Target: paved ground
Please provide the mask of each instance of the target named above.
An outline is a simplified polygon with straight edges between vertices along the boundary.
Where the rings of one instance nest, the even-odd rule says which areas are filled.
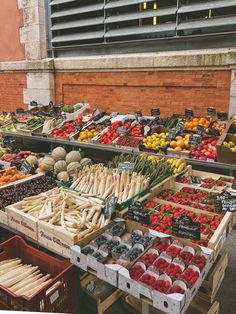
[[[223,281],[220,289],[216,297],[216,298],[220,303],[220,314],[236,314],[236,230],[233,230],[231,233],[224,246],[228,252],[229,256],[229,263],[227,268],[225,277]]]

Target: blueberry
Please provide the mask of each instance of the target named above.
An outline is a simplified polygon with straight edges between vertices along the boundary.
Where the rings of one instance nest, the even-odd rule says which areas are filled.
[[[142,252],[143,251],[139,248],[133,248],[128,252],[128,256],[129,256],[131,260],[135,260]]]
[[[97,251],[97,252],[94,253],[93,256],[94,257],[99,261],[102,262],[104,259],[104,257],[101,253]]]
[[[110,254],[114,248],[115,249],[118,245],[119,247],[120,242],[118,240],[114,240],[112,239],[108,241],[106,245],[106,247],[109,253]]]
[[[85,254],[83,255],[93,254],[94,253],[94,249],[89,246],[85,247],[81,250],[81,253]]]
[[[114,226],[113,226],[111,230],[112,235],[115,236],[123,233],[124,227],[123,229],[123,225],[118,224]]]
[[[102,235],[101,235],[95,239],[95,243],[99,246],[103,245],[103,244],[107,243],[108,240],[106,236]]]

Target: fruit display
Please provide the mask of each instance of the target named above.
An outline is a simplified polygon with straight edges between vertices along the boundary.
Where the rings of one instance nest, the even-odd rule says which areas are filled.
[[[220,135],[223,133],[226,128],[227,124],[224,122],[219,122],[215,121],[211,126],[211,128],[219,132],[219,136]]]
[[[52,132],[52,136],[60,138],[67,137],[68,137],[74,134],[76,131],[75,124],[77,123],[74,121],[65,122],[63,125]]]
[[[236,140],[235,142],[231,141],[224,141],[223,144],[223,146],[233,152],[236,152]]]
[[[176,136],[175,140],[170,141],[170,148],[171,148],[175,151],[179,152],[188,150],[192,150],[196,147],[194,146],[195,145],[189,144],[189,140],[190,134],[186,134],[182,136],[180,135]]]
[[[1,189],[0,200],[0,210],[2,210],[6,207],[14,203],[16,203],[20,201],[26,197],[37,195],[40,193],[45,192],[54,188],[57,186],[57,182],[55,180],[52,176],[39,176],[41,177],[32,178],[31,180],[23,182],[14,186],[11,186],[4,188]]]
[[[18,153],[14,153],[10,154],[7,153],[3,155],[0,159],[0,161],[10,162],[11,166],[15,166],[17,167],[21,165],[31,154],[31,152],[29,151],[19,151]]]
[[[78,138],[77,136],[77,141],[88,142],[100,133],[105,127],[104,125],[100,124],[92,123],[84,130],[83,130],[80,132]]]
[[[138,124],[134,126],[128,133],[128,135],[134,136],[138,137],[143,136],[142,130],[143,128],[144,127],[140,124]]]
[[[214,205],[214,201],[215,197],[220,193],[218,192],[210,192],[200,189],[193,188],[189,187],[184,187],[179,191],[173,189],[169,190],[163,190],[157,197],[164,200],[180,204],[189,206],[207,211],[212,212],[217,212],[215,209]]]
[[[205,160],[212,161],[216,161],[217,157],[216,146],[218,138],[214,137],[202,137],[202,140],[200,144],[195,150],[191,151],[191,157],[195,159]]]
[[[125,291],[135,295],[139,297],[143,295],[150,299],[151,297],[156,300],[156,304],[158,304],[159,294],[155,294],[155,290],[162,293],[161,299],[165,298],[166,302],[171,302],[168,296],[171,294],[176,293],[184,295],[188,298],[190,294],[188,294],[195,285],[199,283],[200,278],[204,271],[204,269],[209,269],[209,262],[210,258],[208,254],[203,253],[199,247],[194,247],[186,246],[180,241],[167,238],[160,238],[158,244],[154,244],[148,251],[154,253],[145,253],[132,265],[127,267],[127,271],[121,271],[119,289],[125,288]],[[191,256],[188,260],[184,260],[180,257],[189,252],[191,252]],[[148,254],[152,254],[151,260],[146,264],[142,261],[146,260]],[[168,252],[175,252],[174,256],[169,255]],[[159,247],[164,248],[160,250]],[[180,300],[183,298],[179,296]]]
[[[82,108],[83,106],[82,104],[78,104],[74,106],[72,106],[64,105],[63,108],[63,112],[68,113],[73,113]]]
[[[144,232],[144,230],[137,229],[133,229],[132,224],[128,222],[124,223],[117,223],[112,227],[108,227],[105,232],[95,237],[91,240],[84,243],[80,248],[80,253],[76,252],[76,255],[78,255],[78,260],[79,264],[82,269],[87,266],[81,262],[90,256],[95,258],[98,263],[107,264],[114,264],[126,267],[128,265],[138,258],[143,254],[144,250],[152,244],[153,239],[150,235],[148,231]],[[97,272],[97,267],[93,269]]]
[[[92,163],[92,160],[88,158],[82,158],[81,153],[78,151],[72,151],[68,153],[66,151],[63,147],[56,147],[52,152],[50,156],[44,156],[46,157],[40,159],[38,167],[36,171],[38,173],[42,173],[53,172],[57,174],[57,177],[59,181],[68,181],[70,176],[74,175],[76,172],[83,168],[83,166],[87,165]]]
[[[170,142],[168,139],[168,133],[165,133],[163,132],[159,134],[158,133],[154,133],[153,135],[148,136],[143,140],[143,144],[146,148],[153,149],[158,149],[167,145],[171,143]]]
[[[197,130],[197,126],[200,125],[204,126],[205,130],[206,129],[209,127],[210,123],[211,122],[207,119],[202,117],[203,118],[192,117],[189,121],[185,122],[184,127],[186,128],[184,129],[193,130]]]
[[[117,141],[116,140],[116,145],[121,146],[136,148],[138,148],[139,144],[141,144],[143,139],[143,137],[131,136],[125,135],[120,137],[119,137]]]
[[[8,168],[0,172],[0,187],[1,187],[8,184],[15,182],[19,180],[24,179],[30,176],[31,176],[31,174],[27,174],[21,173],[14,168]]]
[[[168,162],[171,166],[171,169],[173,174],[179,174],[185,169],[187,164],[185,159],[181,158],[182,159],[170,158],[172,159],[167,159],[167,164]]]
[[[160,232],[167,233],[165,234],[173,235],[172,226],[172,219],[175,217],[181,217],[185,216],[190,217],[194,221],[200,223],[201,233],[201,239],[197,243],[201,245],[206,246],[210,238],[219,225],[224,216],[220,215],[209,215],[201,213],[197,213],[186,209],[178,205],[174,206],[170,204],[161,204],[155,198],[155,202],[146,202],[144,205],[144,209],[149,215],[150,224],[144,224],[144,226]],[[168,251],[168,254],[175,257],[179,254],[175,248],[173,251]]]
[[[22,131],[33,131],[33,130],[38,128],[42,126],[43,126],[44,122],[44,119],[41,117],[34,116],[34,117],[22,125],[23,126],[19,125],[17,126],[17,130]]]

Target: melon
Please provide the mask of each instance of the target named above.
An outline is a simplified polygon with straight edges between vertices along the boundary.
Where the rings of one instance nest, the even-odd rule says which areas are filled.
[[[45,171],[53,171],[54,167],[55,161],[54,159],[50,157],[45,157],[47,158],[44,158],[40,164],[40,168]]]
[[[38,174],[45,174],[45,171],[40,168],[42,167],[39,167],[34,171]]]
[[[78,162],[73,162],[69,163],[67,167],[67,171],[69,175],[73,175],[76,171],[77,169],[78,171],[81,167],[80,163]]]
[[[92,165],[92,160],[89,158],[82,158],[80,162],[81,166],[81,168],[88,165]]]
[[[59,181],[64,181],[65,182],[69,180],[69,176],[67,172],[65,171],[61,171],[63,172],[58,173],[57,178]]]
[[[38,160],[36,156],[31,155],[27,157],[26,160],[28,163],[34,166],[37,166],[38,164]]]
[[[66,171],[67,165],[65,161],[64,160],[60,160],[56,162],[54,166],[54,170],[56,173],[60,173],[61,172]]]
[[[66,156],[66,154],[67,154],[65,149],[62,147],[59,147],[55,148],[52,152],[52,158],[56,161],[60,160],[64,160]]]
[[[69,164],[73,162],[80,162],[81,159],[81,155],[79,151],[72,151],[66,155],[65,159],[67,164]]]

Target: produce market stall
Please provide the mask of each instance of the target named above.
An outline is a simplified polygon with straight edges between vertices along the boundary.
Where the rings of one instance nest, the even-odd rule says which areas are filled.
[[[93,277],[112,286],[109,299],[101,301],[99,297],[93,298],[100,313],[123,295],[129,304],[138,298],[144,314],[154,310],[172,314],[186,314],[202,297],[209,306],[219,288],[218,282],[222,281],[227,264],[227,257],[223,250],[224,243],[236,221],[235,178],[230,175],[236,171],[234,134],[235,118],[225,122],[214,116],[194,117],[189,114],[173,116],[164,120],[156,116],[142,117],[135,115],[101,113],[87,105],[82,104],[72,109],[66,108],[52,112],[50,118],[30,112],[14,116],[3,116],[1,121],[2,147],[0,163],[3,169],[0,173],[0,226],[18,235],[0,245],[6,251],[0,254],[0,290],[5,296],[0,305],[15,310],[20,303],[20,308],[39,311],[76,312],[76,304],[67,304],[71,289],[76,290],[75,278],[86,286],[90,286]],[[57,273],[45,268],[38,259],[57,265]],[[24,149],[24,139],[38,145],[37,151]],[[67,290],[61,308],[57,307],[58,297]],[[52,259],[51,254],[61,258],[61,262]],[[10,269],[8,276],[3,273],[6,267]],[[22,274],[24,270],[28,275],[23,281]],[[30,256],[24,256],[23,249],[29,252]],[[47,144],[42,152],[41,143]],[[213,306],[217,311],[217,302]],[[24,243],[23,238],[30,244]],[[30,247],[37,246],[37,250]]]

